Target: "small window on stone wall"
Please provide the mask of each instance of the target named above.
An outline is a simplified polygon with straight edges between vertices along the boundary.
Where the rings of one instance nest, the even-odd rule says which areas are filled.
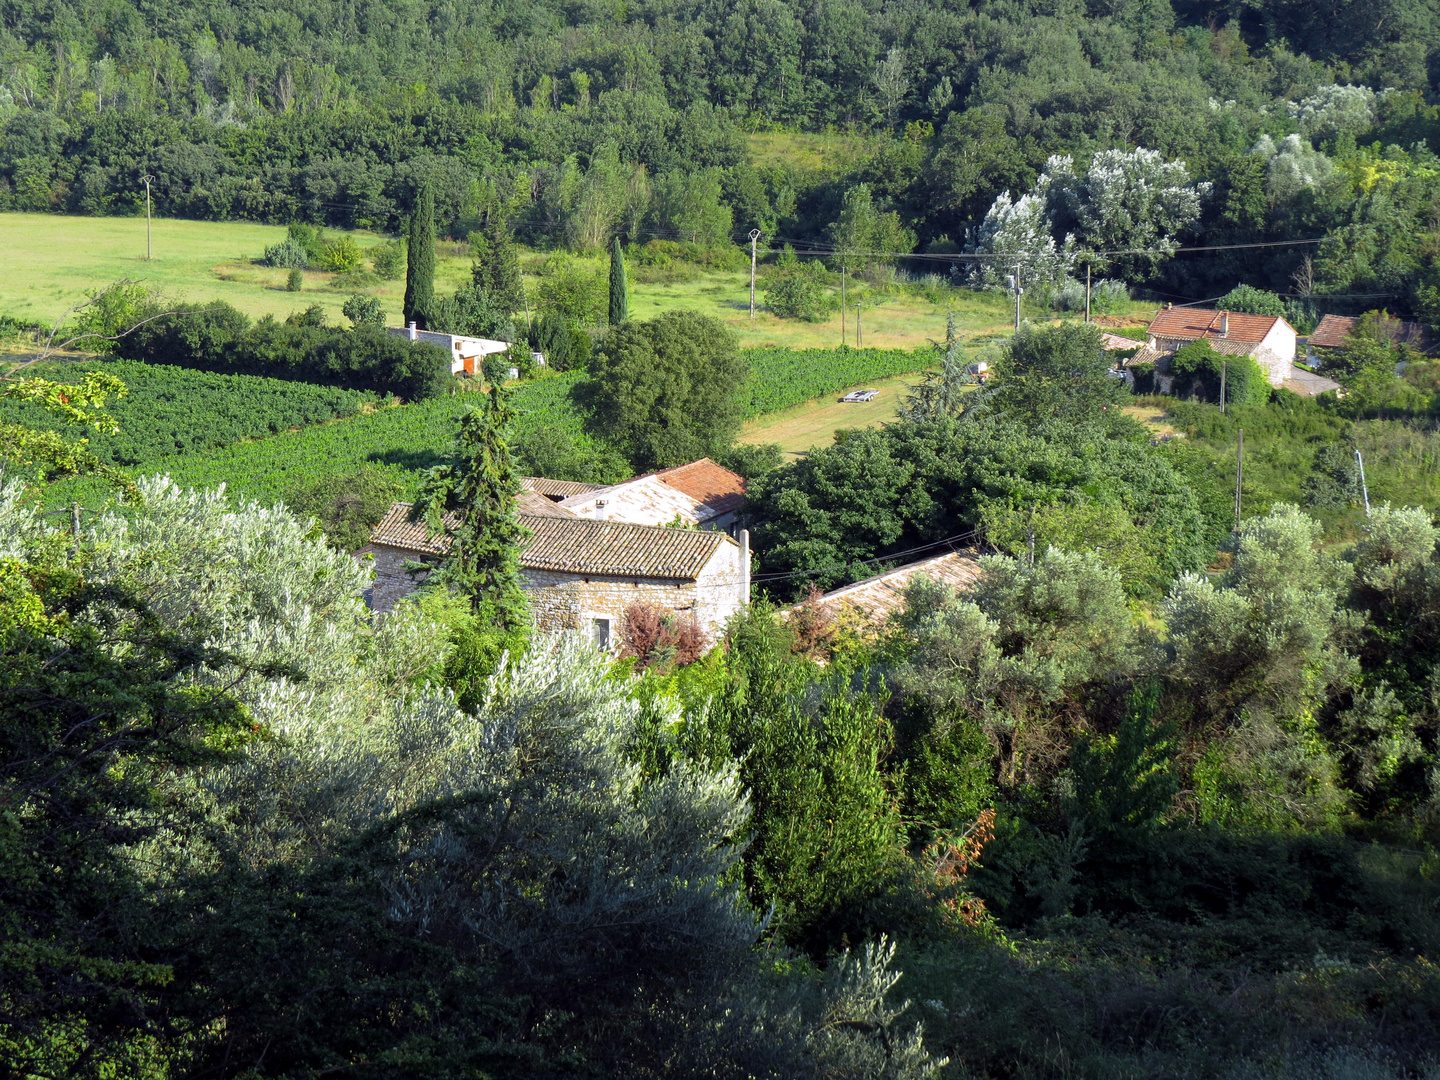
[[[600,649],[608,649],[610,640],[611,620],[607,618],[592,618],[591,623],[592,640]]]

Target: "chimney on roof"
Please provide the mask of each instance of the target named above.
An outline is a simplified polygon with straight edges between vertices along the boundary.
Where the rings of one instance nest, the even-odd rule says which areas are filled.
[[[1228,336],[1229,322],[1229,316],[1228,312],[1222,312],[1220,315],[1219,336],[1223,338]]]
[[[1165,302],[1165,310],[1171,310],[1173,307],[1173,302]]]
[[[407,325],[407,336],[410,341],[416,341],[418,336],[417,329],[417,321],[410,321]]]

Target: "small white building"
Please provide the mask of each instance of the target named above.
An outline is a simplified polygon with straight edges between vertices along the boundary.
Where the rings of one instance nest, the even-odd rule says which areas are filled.
[[[496,340],[433,332],[419,329],[413,320],[405,327],[388,327],[388,332],[393,335],[403,337],[412,342],[425,342],[439,345],[449,351],[451,358],[451,369],[453,374],[464,373],[474,375],[481,371],[486,356],[506,352],[510,347],[510,343]]]
[[[1201,308],[1168,306],[1157,314],[1150,327],[1146,346],[1128,362],[1130,366],[1147,363],[1156,363],[1156,382],[1160,393],[1172,393],[1174,375],[1168,370],[1168,360],[1179,348],[1203,339],[1212,349],[1224,355],[1240,355],[1252,357],[1265,373],[1270,386],[1280,387],[1293,378],[1298,338],[1296,330],[1283,318]]]

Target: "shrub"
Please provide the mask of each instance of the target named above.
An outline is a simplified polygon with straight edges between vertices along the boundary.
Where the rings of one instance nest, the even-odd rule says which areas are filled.
[[[1091,283],[1091,311],[1106,314],[1115,312],[1130,299],[1128,286],[1122,281],[1110,279],[1103,279]],[[1083,311],[1085,307],[1085,286],[1083,282],[1068,278],[1056,291],[1052,301],[1055,308],[1062,311]]]
[[[792,318],[810,322],[819,322],[836,305],[834,299],[812,273],[798,270],[782,277],[767,289],[764,297],[767,308],[780,318]]]
[[[451,384],[449,353],[436,345],[407,342],[372,324],[360,323],[350,331],[320,326],[305,312],[295,317],[295,323],[278,323],[268,317],[252,326],[245,316],[223,302],[215,302],[194,313],[157,318],[121,340],[116,351],[125,358],[230,374],[258,375],[367,390],[421,400],[444,392]]]
[[[1244,284],[1240,284],[1215,302],[1218,310],[1277,317],[1287,317],[1287,307],[1284,299],[1276,294]]]
[[[559,316],[577,325],[597,325],[604,320],[608,299],[608,280],[605,275],[582,266],[568,257],[552,256],[545,264],[537,291],[537,305],[542,313]]]
[[[583,368],[589,359],[591,348],[591,337],[583,330],[568,322],[562,315],[546,314],[533,325],[530,332],[531,346],[545,356],[547,365],[553,370],[559,372]]]
[[[345,235],[336,240],[324,243],[319,252],[317,263],[322,269],[337,273],[347,273],[360,267],[363,261],[361,251],[352,237]]]
[[[384,280],[397,280],[403,275],[405,267],[405,255],[404,248],[394,240],[389,240],[370,249],[369,254],[374,272]]]
[[[309,267],[309,256],[304,246],[288,238],[267,248],[259,262],[270,267],[303,269]]]
[[[355,325],[365,324],[383,326],[385,319],[383,309],[378,298],[357,293],[350,296],[345,302],[341,313]]]
[[[683,620],[674,612],[663,612],[649,605],[638,603],[630,606],[624,611],[619,629],[621,644],[620,657],[636,659],[636,668],[640,670],[653,666],[664,668],[686,666],[699,658],[708,647],[707,639],[694,619]]]
[[[286,290],[292,292],[297,292],[302,290],[303,282],[303,273],[299,268],[290,269],[286,282]]]
[[[1202,340],[1187,344],[1172,355],[1169,365],[1177,380],[1176,396],[1192,396],[1197,392],[1207,400],[1219,402],[1223,376],[1226,402],[1237,405],[1265,405],[1270,398],[1271,388],[1265,373],[1253,358],[1246,356],[1224,356],[1216,351],[1206,342]]]

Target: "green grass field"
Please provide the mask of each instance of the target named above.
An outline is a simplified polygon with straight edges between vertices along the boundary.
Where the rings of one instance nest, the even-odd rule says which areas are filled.
[[[901,399],[920,378],[917,374],[875,380],[828,394],[824,397],[758,417],[746,424],[737,441],[748,444],[777,443],[788,457],[798,456],[815,446],[828,444],[838,429],[877,427],[894,419]],[[878,397],[866,403],[841,403],[839,399],[847,389],[876,389]]]
[[[0,312],[49,325],[90,293],[125,277],[150,283],[170,297],[192,301],[224,300],[253,317],[284,316],[318,303],[334,322],[344,324],[339,310],[352,290],[324,272],[307,271],[301,293],[285,291],[286,270],[257,266],[253,260],[286,235],[282,226],[161,219],[153,220],[153,259],[145,261],[145,219],[128,217],[82,217],[24,213],[0,213],[0,252],[23,271],[0,276]],[[838,312],[819,324],[780,319],[761,309],[750,318],[748,272],[697,272],[690,278],[669,283],[635,283],[631,295],[631,315],[644,319],[668,310],[689,309],[717,317],[736,331],[743,347],[831,348],[842,343],[842,320]],[[1005,295],[939,287],[922,296],[920,290],[899,288],[884,296],[857,285],[853,299],[865,299],[860,320],[864,347],[913,348],[944,336],[947,312],[955,311],[961,333],[968,336],[1002,334],[1010,327],[1011,309]],[[469,278],[470,252],[466,243],[442,242],[437,245],[436,291],[447,294]],[[380,299],[391,322],[399,323],[404,281],[390,281],[363,290]],[[541,255],[524,256],[527,289],[534,294]],[[856,345],[854,308],[844,317],[844,343]],[[363,249],[384,240],[379,234],[351,233]],[[577,260],[599,274],[606,268],[603,258]]]

